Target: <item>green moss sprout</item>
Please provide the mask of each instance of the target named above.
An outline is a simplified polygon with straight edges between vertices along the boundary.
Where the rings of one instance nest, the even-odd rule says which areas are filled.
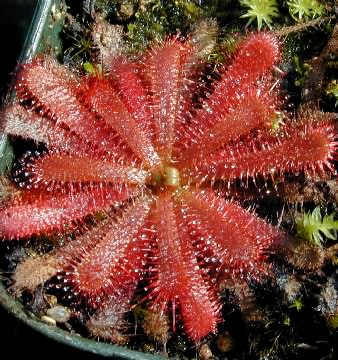
[[[296,298],[298,299],[295,299],[291,306],[290,307],[290,308],[294,308],[295,309],[299,312],[304,306],[304,305],[301,299],[300,298]]]
[[[299,237],[307,240],[318,246],[322,246],[326,239],[337,240],[338,220],[334,220],[335,212],[329,215],[325,215],[322,217],[320,208],[318,205],[312,212],[306,213],[296,219],[296,226],[297,234]]]
[[[90,62],[86,61],[88,62],[84,62],[83,67],[84,71],[88,74],[93,75],[91,74],[95,74],[95,69],[94,65]]]
[[[262,29],[264,22],[271,30],[272,26],[272,18],[278,16],[277,0],[240,0],[240,6],[248,8],[247,12],[240,18],[249,18],[247,25],[249,25],[252,21],[256,20],[257,24],[258,30]]]
[[[286,2],[288,7],[290,15],[292,16],[295,21],[300,22],[307,20],[312,18],[313,19],[318,17],[324,14],[325,10],[324,6],[319,2],[316,0],[290,0]]]
[[[331,97],[335,99],[335,107],[338,107],[338,81],[336,80],[332,80],[329,84],[326,90],[326,94]]]
[[[299,87],[303,87],[307,79],[309,74],[312,71],[311,66],[307,63],[302,61],[299,57],[300,56],[293,56],[292,59],[293,64],[296,75],[295,81],[294,82],[295,86]]]
[[[328,319],[327,321],[330,328],[335,329],[335,331],[338,327],[338,315],[336,312],[335,314],[331,314]]]
[[[195,23],[202,18],[203,12],[201,7],[193,1],[183,0],[151,0],[143,2],[143,5],[138,8],[134,15],[135,20],[127,25],[127,36],[130,45],[135,52],[144,50],[150,43],[159,43],[169,34],[176,34],[178,31],[183,34],[187,32],[191,27]]]

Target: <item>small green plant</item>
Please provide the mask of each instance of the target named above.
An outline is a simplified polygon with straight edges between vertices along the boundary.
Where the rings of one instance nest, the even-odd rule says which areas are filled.
[[[302,61],[299,57],[300,56],[293,56],[292,60],[294,65],[294,69],[296,73],[296,77],[294,82],[295,86],[299,87],[303,87],[306,81],[311,70],[312,70],[311,66],[307,63]]]
[[[328,317],[327,322],[330,328],[335,329],[337,329],[338,327],[338,315],[337,313],[333,313],[335,314],[332,314]]]
[[[302,302],[301,298],[297,298],[297,300],[296,298],[292,304],[289,308],[293,308],[297,310],[299,312],[304,306],[303,302]]]
[[[323,5],[321,4],[316,0],[290,0],[286,2],[289,9],[289,12],[293,19],[298,22],[301,22],[308,19],[313,18],[311,19],[316,18],[324,14],[325,10]]]
[[[329,84],[326,90],[326,94],[331,97],[335,99],[335,107],[338,107],[338,81],[336,80],[332,80]]]
[[[92,63],[87,61],[87,62],[84,63],[83,66],[84,71],[88,74],[95,74],[95,67]]]
[[[240,18],[249,18],[247,25],[249,25],[252,21],[256,20],[258,28],[260,31],[264,23],[271,29],[272,22],[272,18],[278,16],[277,1],[275,0],[240,0],[240,6],[248,8],[247,12]]]
[[[305,213],[296,220],[296,228],[298,236],[311,242],[318,246],[322,246],[325,239],[335,240],[337,239],[338,221],[334,219],[335,214],[326,215],[322,218],[320,207],[316,207],[312,212]]]

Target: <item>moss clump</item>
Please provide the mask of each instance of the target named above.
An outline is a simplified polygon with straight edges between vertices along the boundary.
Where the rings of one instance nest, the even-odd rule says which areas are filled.
[[[326,91],[326,93],[329,97],[334,99],[335,101],[335,107],[338,107],[338,81],[336,80],[332,80],[328,85]]]
[[[194,2],[185,0],[177,1],[169,1],[151,0],[138,8],[134,15],[135,20],[127,25],[127,36],[131,48],[135,50],[140,51],[147,47],[149,42],[160,42],[167,34],[174,34],[178,32],[185,34],[192,25],[204,15],[202,8]]]
[[[326,239],[335,240],[337,239],[338,221],[334,219],[335,214],[325,215],[322,218],[320,207],[316,207],[312,212],[306,213],[296,219],[296,225],[297,235],[301,238],[305,239],[314,244],[318,246],[322,246]]]
[[[323,4],[316,0],[288,0],[287,4],[290,14],[295,21],[300,22],[305,21],[312,18],[312,19],[324,15],[325,11]]]
[[[247,25],[256,20],[257,24],[258,30],[261,30],[265,26],[272,28],[272,18],[277,17],[279,13],[277,6],[278,5],[276,0],[241,0],[240,3],[242,7],[246,8],[247,12],[240,18],[249,18]]]

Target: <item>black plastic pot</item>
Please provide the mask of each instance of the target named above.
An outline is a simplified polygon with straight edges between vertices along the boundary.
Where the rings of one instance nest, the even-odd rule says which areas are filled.
[[[75,348],[87,351],[96,354],[108,357],[113,357],[117,359],[163,359],[162,357],[146,354],[110,344],[97,342],[97,341],[83,338],[77,335],[74,335],[57,327],[48,325],[32,314],[28,313],[22,304],[8,293],[4,285],[0,282],[0,304],[15,317],[37,331],[54,340],[60,343],[66,344]],[[48,47],[53,47],[53,52],[56,54],[62,50],[60,37],[59,37],[62,26],[63,19],[59,10],[61,2],[60,0],[39,0],[37,6],[34,16],[20,59],[21,62],[29,60],[36,54],[43,51]],[[9,171],[12,163],[12,146],[4,134],[0,135],[0,174],[4,174]]]

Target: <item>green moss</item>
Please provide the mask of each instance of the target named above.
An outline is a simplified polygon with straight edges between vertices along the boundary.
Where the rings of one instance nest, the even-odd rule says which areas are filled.
[[[284,314],[284,316],[282,318],[282,324],[287,327],[289,327],[291,324],[291,319],[288,315]]]
[[[272,135],[273,134],[278,135],[282,127],[283,127],[285,115],[283,112],[275,112],[272,117],[271,119],[271,123],[270,127]]]
[[[336,330],[337,328],[338,330],[338,314],[331,314],[333,315],[329,316],[328,320],[327,320],[329,327]]]
[[[302,303],[302,299],[298,298],[297,299],[296,298],[292,304],[291,306],[290,304],[290,308],[293,308],[297,310],[298,312],[301,311],[304,306],[303,301]]]
[[[135,21],[127,25],[127,35],[131,50],[141,51],[148,46],[149,42],[159,42],[167,35],[179,32],[183,34],[187,33],[191,26],[205,15],[201,7],[192,1],[182,0],[173,1],[173,0],[166,1],[162,0],[151,0],[143,6],[138,9],[135,14]]]
[[[289,9],[289,12],[292,17],[295,21],[300,22],[310,19],[316,18],[323,15],[325,12],[324,6],[319,2],[316,0],[290,0],[286,2]]]
[[[90,62],[86,62],[83,64],[83,68],[87,74],[93,74],[95,73],[95,69],[94,65]]]
[[[312,243],[318,246],[322,246],[326,239],[335,240],[337,239],[338,221],[334,219],[335,214],[325,215],[322,218],[320,207],[316,207],[312,213],[305,213],[301,216],[296,219],[296,225],[297,235],[301,238],[307,240]]]
[[[254,21],[257,21],[258,30],[261,30],[264,24],[271,29],[272,27],[272,18],[277,17],[279,14],[277,6],[277,0],[240,0],[241,7],[247,8],[247,12],[240,18],[248,18],[249,20],[247,24],[248,25]]]
[[[302,62],[298,56],[293,56],[292,60],[293,60],[294,69],[296,73],[296,77],[294,82],[295,86],[300,87],[304,86],[306,80],[308,76],[311,69],[310,65],[305,62]]]
[[[335,100],[335,107],[338,107],[338,81],[336,80],[332,80],[327,87],[326,92],[327,95]]]

